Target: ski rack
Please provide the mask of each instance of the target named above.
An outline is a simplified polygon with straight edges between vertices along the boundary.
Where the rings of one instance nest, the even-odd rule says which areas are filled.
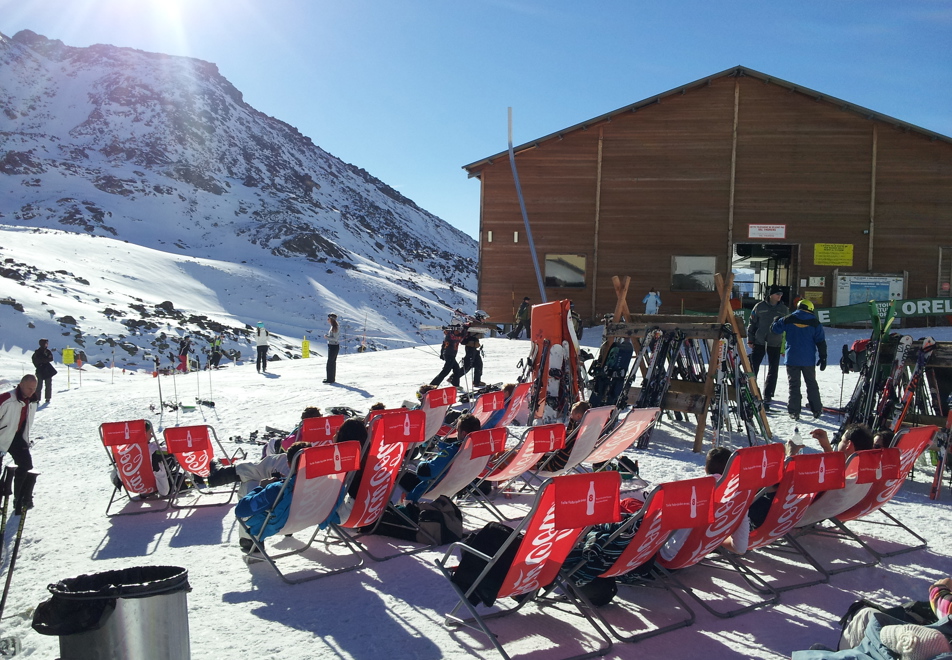
[[[715,286],[720,299],[720,308],[717,316],[627,314],[625,323],[606,323],[603,346],[598,361],[605,361],[608,349],[616,338],[627,337],[632,342],[636,356],[641,350],[641,339],[651,330],[682,333],[685,341],[702,341],[707,343],[707,356],[716,356],[716,344],[724,336],[725,326],[729,326],[734,335],[737,345],[742,347],[746,345],[746,331],[735,315],[730,305],[730,294],[733,282],[733,273],[725,280],[721,274],[715,274]],[[717,360],[709,358],[706,375],[702,383],[672,378],[660,406],[663,411],[675,411],[695,415],[697,422],[693,451],[702,452],[708,416],[714,397]],[[772,437],[757,381],[751,377],[749,381],[757,412],[769,441]],[[746,350],[738,350],[742,367],[748,375],[753,372]],[[635,405],[640,397],[640,387],[630,387],[627,403]],[[614,277],[616,294],[622,295],[628,288],[624,285],[620,286],[619,278]],[[643,363],[631,364],[631,369],[639,369],[643,377],[647,367]],[[619,305],[627,312],[627,305],[619,299]]]

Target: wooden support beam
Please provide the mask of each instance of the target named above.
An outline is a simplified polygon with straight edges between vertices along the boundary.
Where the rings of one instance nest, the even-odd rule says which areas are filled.
[[[616,321],[628,320],[631,316],[627,302],[627,294],[631,279],[630,276],[625,276],[624,280],[614,275],[612,278],[617,300],[613,319]]]

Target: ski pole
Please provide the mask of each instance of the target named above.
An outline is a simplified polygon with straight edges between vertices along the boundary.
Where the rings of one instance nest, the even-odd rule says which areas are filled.
[[[180,402],[177,392],[176,373],[177,369],[173,369],[172,373],[173,379],[173,386],[175,401],[175,405],[178,406]]]
[[[160,401],[160,410],[164,407],[164,403],[163,398],[161,387],[161,379],[160,364],[159,357],[155,355],[155,376],[157,381],[159,393]]]
[[[14,570],[22,536],[25,520],[27,516],[27,508],[22,508],[20,514],[20,518],[16,537],[7,572],[5,584],[0,601],[0,617],[2,617]],[[24,476],[20,492],[20,498],[21,506],[32,499],[33,490],[38,473],[31,471]]]
[[[5,536],[9,500],[12,495],[12,487],[15,469],[9,465],[4,468],[2,479],[0,479],[0,496],[2,496],[2,511],[0,511],[0,558],[2,558]]]

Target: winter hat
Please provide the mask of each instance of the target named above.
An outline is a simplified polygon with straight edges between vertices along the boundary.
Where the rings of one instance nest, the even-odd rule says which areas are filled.
[[[40,340],[39,338],[39,345],[42,345],[48,343],[49,340],[45,338],[41,338]]]
[[[328,316],[329,319],[337,319],[337,317],[336,313],[329,313]]]
[[[883,644],[890,650],[900,655],[901,660],[929,660],[940,654],[950,652],[950,646],[944,635],[936,629],[912,624],[884,626],[881,630],[880,637]]]
[[[257,327],[262,328],[264,327],[264,323],[262,322],[258,322],[257,325]]]
[[[525,302],[529,302],[530,300],[531,299],[527,296],[522,300]]]
[[[770,286],[768,290],[768,296],[776,294],[782,294],[784,290],[780,286],[775,284]]]

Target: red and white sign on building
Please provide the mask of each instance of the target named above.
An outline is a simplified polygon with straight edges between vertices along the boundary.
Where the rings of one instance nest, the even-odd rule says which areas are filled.
[[[749,224],[749,229],[748,238],[755,239],[786,239],[786,224]]]

